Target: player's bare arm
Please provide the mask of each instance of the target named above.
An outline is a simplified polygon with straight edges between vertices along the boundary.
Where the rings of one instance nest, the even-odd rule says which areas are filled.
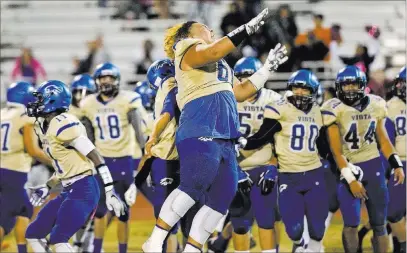
[[[192,28],[192,34],[200,34],[206,41],[212,43],[194,45],[186,52],[182,61],[180,64],[183,70],[198,68],[207,64],[219,61],[235,49],[244,39],[253,34],[262,26],[268,18],[269,11],[267,7],[261,13],[246,24],[241,26],[222,38],[212,42],[213,36],[213,31],[208,29],[205,25],[199,24],[194,24]]]
[[[52,163],[50,159],[42,150],[39,146],[38,143],[38,138],[35,134],[33,125],[25,125],[23,129],[23,136],[24,146],[28,154],[36,159],[42,163],[47,165],[52,167]]]
[[[390,165],[394,171],[395,176],[394,177],[395,181],[397,181],[397,184],[403,184],[405,177],[403,170],[403,166],[399,157],[395,150],[395,149],[390,140],[385,127],[385,119],[382,119],[378,121],[376,132],[376,136],[379,142],[381,149],[381,150],[384,155],[388,160]]]
[[[140,148],[144,148],[145,144],[145,140],[142,129],[142,117],[138,109],[132,109],[127,114],[129,121],[133,127],[134,131],[135,131],[137,143],[139,144]]]
[[[83,117],[79,120],[81,120],[81,122],[85,127],[87,134],[87,136],[92,143],[94,143],[95,142],[94,129],[90,120],[86,117]]]
[[[159,118],[155,121],[153,128],[152,133],[149,139],[146,144],[146,154],[151,156],[151,149],[158,141],[161,134],[167,126],[170,121],[171,121],[171,117],[169,113],[166,112],[166,113],[161,114]]]
[[[353,174],[344,155],[342,154],[341,139],[339,127],[335,124],[331,124],[327,129],[328,139],[331,150],[332,153],[338,168],[339,168],[342,175],[348,183],[350,187],[352,193],[356,198],[367,199],[367,195],[366,191],[361,182],[359,182]]]

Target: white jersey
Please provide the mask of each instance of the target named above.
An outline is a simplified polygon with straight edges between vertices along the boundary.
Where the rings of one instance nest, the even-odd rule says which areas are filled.
[[[253,101],[248,101],[242,102],[237,105],[238,109],[240,125],[240,131],[244,137],[249,137],[259,131],[260,128],[263,122],[263,117],[264,109],[267,104],[275,102],[281,99],[281,95],[271,90],[267,89],[262,89],[258,94],[257,98]],[[267,164],[271,159],[273,154],[272,150],[273,148],[271,144],[268,144],[254,151],[249,151],[241,150],[242,154],[247,158],[240,162],[240,166],[243,170],[247,170]]]

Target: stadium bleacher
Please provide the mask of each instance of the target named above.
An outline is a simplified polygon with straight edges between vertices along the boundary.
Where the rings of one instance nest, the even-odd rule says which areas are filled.
[[[134,78],[134,64],[142,55],[141,47],[144,39],[150,38],[155,45],[156,54],[159,58],[165,56],[162,49],[163,41],[163,33],[166,28],[183,20],[122,20],[100,19],[104,15],[111,15],[116,9],[112,6],[103,9],[97,8],[94,1],[1,1],[2,8],[8,11],[2,11],[1,20],[1,80],[3,89],[8,82],[15,57],[19,56],[21,45],[29,46],[33,48],[34,55],[41,61],[47,71],[49,78],[69,81],[73,69],[72,60],[74,56],[85,57],[87,50],[85,42],[93,38],[99,33],[104,34],[105,43],[114,63],[121,68],[123,78],[125,82]],[[313,27],[311,12],[321,13],[325,15],[325,25],[329,26],[334,23],[341,23],[344,42],[342,50],[350,55],[354,52],[356,45],[363,36],[365,26],[373,23],[381,28],[381,39],[384,53],[392,58],[392,63],[396,68],[405,63],[405,10],[403,2],[395,1],[375,1],[373,5],[366,1],[352,1],[342,2],[329,0],[310,3],[305,0],[298,1],[278,1],[278,3],[288,3],[297,14],[296,21],[299,31],[305,31]],[[213,21],[212,27],[219,36],[221,19],[227,10],[229,1],[218,1],[212,12]],[[174,1],[173,11],[182,15],[188,12],[188,1]],[[123,28],[147,28],[149,31],[125,32]],[[277,6],[274,1],[265,1],[272,9]],[[288,75],[278,75],[274,78],[283,80]],[[16,8],[17,3],[20,7]]]

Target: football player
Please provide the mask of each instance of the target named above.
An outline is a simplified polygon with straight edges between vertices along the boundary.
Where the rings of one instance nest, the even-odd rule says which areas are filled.
[[[242,150],[239,166],[249,175],[249,180],[254,183],[250,190],[250,196],[252,209],[245,215],[241,217],[231,217],[231,221],[234,229],[233,238],[235,251],[249,251],[250,247],[250,231],[254,218],[256,219],[259,229],[260,246],[263,251],[275,250],[277,245],[274,224],[276,220],[275,214],[277,210],[277,186],[276,182],[277,172],[277,161],[274,157],[274,165],[269,165],[272,156],[272,147],[270,143],[253,152],[249,153]],[[244,137],[249,137],[258,131],[262,123],[265,106],[270,103],[273,103],[281,99],[281,95],[271,90],[265,89],[261,89],[257,94],[243,102],[237,104],[240,123],[240,131]],[[241,81],[245,80],[261,68],[262,64],[259,60],[253,57],[247,57],[239,60],[234,67],[235,76]],[[247,184],[243,183],[238,185],[241,191],[248,191]],[[240,172],[243,182],[246,182],[245,177],[245,173]]]
[[[7,91],[7,106],[1,110],[1,148],[0,171],[0,245],[2,245],[3,238],[15,227],[15,237],[19,253],[27,252],[25,234],[26,229],[33,213],[33,208],[29,201],[29,198],[24,188],[33,157],[46,164],[51,164],[50,160],[43,152],[37,143],[39,143],[33,129],[34,123],[34,119],[27,116],[26,109],[27,104],[35,99],[31,93],[35,90],[30,83],[24,82],[17,82],[10,85]]]
[[[322,124],[322,118],[319,106],[315,103],[319,83],[315,75],[307,70],[300,70],[292,74],[288,82],[288,91],[284,98],[277,102],[269,104],[265,108],[263,123],[258,132],[247,139],[247,144],[244,149],[251,150],[261,147],[274,139],[279,168],[278,180],[279,190],[279,206],[283,221],[285,225],[287,234],[297,247],[296,251],[304,250],[300,246],[304,227],[304,215],[307,219],[310,238],[308,245],[307,252],[320,252],[325,228],[325,222],[328,212],[328,198],[325,186],[324,171],[317,149],[317,140]]]
[[[237,189],[236,156],[234,145],[235,140],[239,135],[239,125],[236,100],[243,101],[255,94],[259,89],[263,87],[269,76],[279,65],[289,59],[286,55],[287,50],[279,44],[275,50],[271,50],[265,65],[247,80],[241,83],[233,77],[233,71],[222,58],[234,50],[243,40],[256,32],[264,23],[268,14],[268,9],[264,9],[259,15],[221,39],[215,40],[212,32],[206,25],[192,21],[186,22],[172,27],[167,30],[164,42],[164,49],[168,57],[174,61],[176,78],[178,87],[177,102],[181,111],[180,122],[176,137],[176,144],[180,162],[180,186],[171,193],[165,201],[156,224],[150,237],[142,247],[144,252],[156,252],[161,250],[162,245],[170,230],[189,209],[205,195],[205,201],[193,220],[188,242],[184,250],[186,252],[200,252],[203,245],[215,229],[219,221],[225,214],[231,203]]]
[[[79,119],[81,119],[83,115],[82,114],[82,110],[78,107],[80,107],[80,102],[87,96],[91,94],[94,94],[97,90],[95,83],[95,82],[92,77],[88,74],[82,74],[74,77],[74,79],[71,84],[70,87],[71,92],[72,96],[72,105],[69,109],[69,114],[71,114],[75,116]]]
[[[72,104],[69,109],[68,113],[73,115],[80,119],[83,117],[82,112],[80,108],[79,108],[81,100],[87,96],[95,93],[97,89],[94,81],[92,77],[88,74],[82,74],[74,77],[74,78],[70,86],[70,90],[72,95]],[[84,249],[85,252],[92,252],[94,232],[93,234],[94,226],[93,219],[75,234],[73,238],[73,242],[74,248],[76,252],[80,252]],[[89,136],[92,142],[95,142],[93,136]]]
[[[365,200],[377,247],[376,252],[386,252],[388,244],[388,238],[385,224],[387,216],[387,208],[389,199],[384,167],[382,164],[377,146],[379,144],[382,152],[394,170],[394,183],[398,185],[404,183],[404,175],[401,161],[389,139],[384,125],[387,115],[386,102],[378,96],[365,94],[366,76],[360,69],[354,66],[347,66],[338,72],[335,84],[338,97],[331,99],[324,103],[322,110],[324,124],[327,128],[330,146],[337,165],[340,170],[342,179],[338,187],[338,197],[344,222],[343,241],[345,252],[356,252],[358,245],[357,228],[360,222],[361,199]]]
[[[388,117],[386,121],[386,128],[390,139],[400,157],[403,167],[404,175],[406,172],[406,67],[403,67],[395,79],[393,87],[393,98],[387,102],[388,113]],[[405,218],[406,208],[406,184],[398,185],[395,179],[396,175],[392,169],[388,182],[389,196],[389,203],[387,217],[391,227],[393,235],[397,238],[401,252],[406,252],[406,228],[405,226],[406,222]]]
[[[146,169],[150,169],[150,173],[154,189],[152,201],[155,217],[158,218],[161,207],[167,197],[179,184],[179,165],[178,154],[175,145],[175,134],[180,113],[177,105],[176,98],[177,89],[175,79],[175,68],[172,62],[168,59],[155,61],[149,68],[147,72],[147,77],[149,84],[156,91],[155,104],[150,107],[154,108],[154,116],[155,120],[152,132],[146,145],[146,156],[149,157],[149,164],[151,168],[141,168],[142,170]],[[178,226],[174,226],[169,236],[166,241],[167,243],[166,248],[167,252],[176,252],[177,248],[177,239],[176,235]]]
[[[95,146],[104,158],[109,168],[115,183],[114,188],[120,198],[124,200],[124,193],[132,186],[131,190],[136,191],[135,187],[132,183],[134,166],[133,159],[135,145],[136,140],[138,148],[144,148],[145,141],[142,130],[142,117],[140,111],[143,110],[140,95],[134,92],[121,90],[119,89],[120,79],[120,73],[118,68],[110,62],[98,65],[93,76],[98,89],[98,93],[90,95],[83,99],[80,106],[83,114],[83,120],[87,129],[88,136],[94,136],[95,140]],[[95,224],[94,252],[97,253],[101,252],[103,239],[105,228],[105,216],[107,212],[106,206],[104,203],[104,194],[102,193],[100,202],[96,213]],[[125,214],[119,216],[118,230],[119,252],[123,253],[127,251],[127,246],[129,229],[128,224],[130,208],[126,208]]]
[[[49,243],[55,246],[55,252],[74,252],[68,241],[93,215],[100,197],[99,187],[93,173],[94,166],[103,180],[106,199],[106,204],[110,210],[114,210],[117,216],[124,212],[124,205],[113,191],[113,180],[107,166],[102,158],[86,135],[86,129],[75,116],[66,113],[71,105],[72,95],[64,83],[56,80],[51,80],[41,84],[34,93],[35,101],[27,104],[28,116],[36,118],[37,124],[35,130],[42,144],[43,149],[52,161],[55,172],[54,176],[44,185],[37,187],[31,196],[30,201],[34,206],[41,206],[49,194],[51,188],[60,180],[64,188],[61,194],[56,198],[48,202],[41,210],[34,221],[27,227],[26,237],[34,252],[49,252],[45,238],[50,233]]]

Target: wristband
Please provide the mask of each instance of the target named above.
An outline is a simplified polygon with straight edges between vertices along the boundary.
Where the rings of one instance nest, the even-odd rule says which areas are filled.
[[[399,157],[399,156],[395,153],[391,155],[388,160],[389,163],[392,168],[395,169],[402,167],[403,167],[402,163]]]
[[[100,164],[100,165],[96,167],[96,169],[101,177],[104,184],[105,190],[107,192],[113,189],[113,181],[112,177],[108,168],[105,164]]]
[[[341,174],[345,180],[346,180],[349,185],[351,182],[356,180],[356,178],[349,167],[346,167],[341,169]]]
[[[266,68],[262,67],[247,79],[254,85],[257,90],[259,90],[264,87],[264,86],[268,79],[270,74],[268,70]]]
[[[249,35],[246,30],[245,25],[242,25],[231,32],[227,34],[227,37],[231,40],[235,47],[237,47],[242,43],[244,39],[246,39]]]

